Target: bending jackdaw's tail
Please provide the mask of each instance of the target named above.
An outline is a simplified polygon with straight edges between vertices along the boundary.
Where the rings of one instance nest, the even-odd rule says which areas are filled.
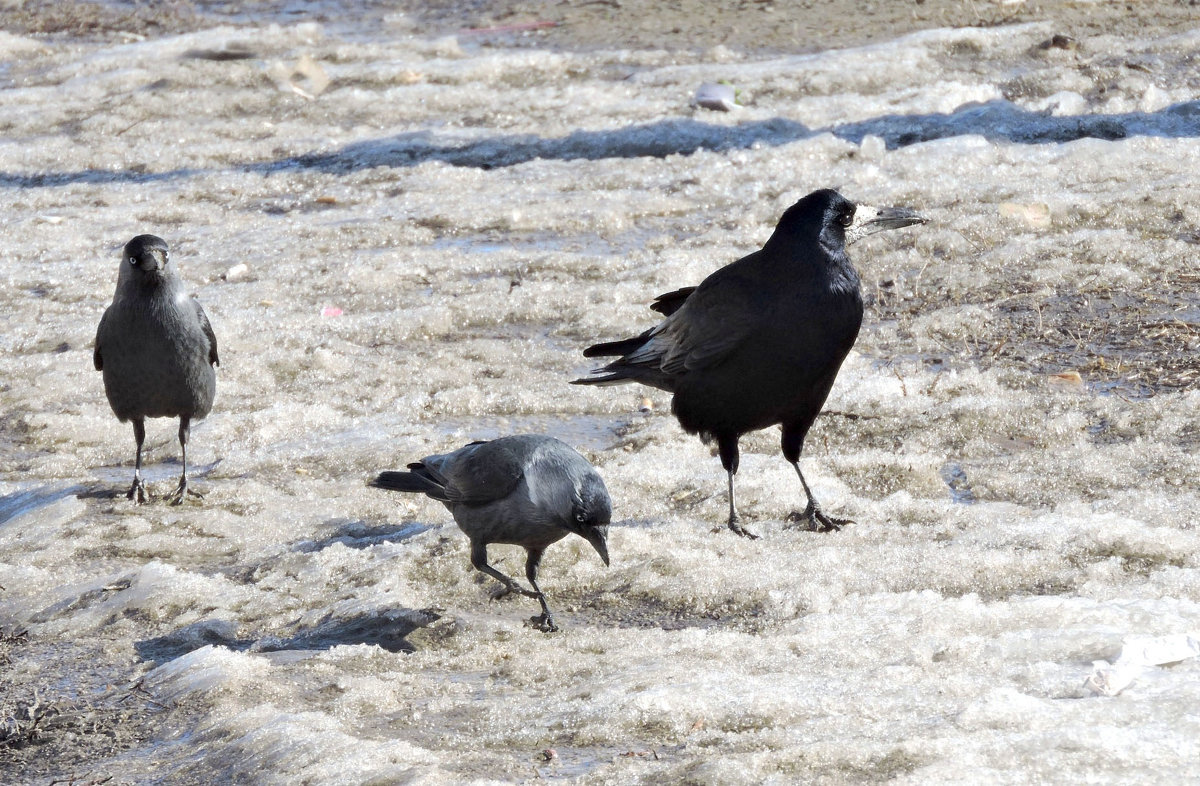
[[[392,491],[423,493],[438,501],[447,501],[446,491],[445,487],[430,476],[423,464],[416,463],[409,465],[411,472],[387,471],[381,473],[367,485],[374,487]]]

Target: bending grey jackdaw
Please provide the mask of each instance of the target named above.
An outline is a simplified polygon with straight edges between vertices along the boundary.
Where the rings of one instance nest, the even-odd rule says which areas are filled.
[[[537,435],[514,435],[490,441],[473,442],[452,453],[429,456],[408,465],[409,472],[383,472],[369,485],[388,490],[423,493],[445,505],[471,542],[471,564],[503,584],[507,590],[538,599],[543,613],[532,620],[544,631],[557,630],[536,576],[544,548],[574,532],[593,546],[606,566],[610,563],[606,542],[612,507],[604,482],[589,462],[568,445],[552,437]],[[526,575],[533,591],[522,588],[516,581],[488,565],[487,546],[492,543],[521,545],[527,551]]]
[[[808,500],[803,516],[812,528],[830,531],[849,521],[830,518],[823,512],[806,483],[798,463],[806,435],[828,396],[841,364],[855,342],[864,313],[859,278],[845,251],[846,244],[873,232],[925,222],[919,215],[905,208],[858,208],[833,190],[817,190],[787,209],[763,248],[710,274],[701,284],[660,295],[650,307],[666,316],[664,321],[633,338],[591,346],[583,352],[586,357],[619,356],[573,384],[602,385],[638,382],[673,393],[672,410],[685,430],[715,441],[728,478],[729,528],[745,537],[756,537],[738,523],[733,480],[739,461],[738,440],[743,433],[782,424],[782,452],[795,469]]]
[[[98,328],[94,352],[95,369],[102,371],[105,389],[111,408],[121,422],[132,421],[137,448],[134,479],[126,497],[140,504],[146,501],[146,491],[140,472],[146,418],[179,417],[179,437],[183,467],[178,485],[171,496],[172,504],[180,504],[186,495],[203,496],[188,487],[186,449],[191,420],[203,419],[211,410],[216,388],[215,366],[219,364],[216,336],[199,302],[185,291],[185,286],[169,262],[168,246],[162,239],[152,235],[138,235],[124,246],[114,300],[104,313]]]

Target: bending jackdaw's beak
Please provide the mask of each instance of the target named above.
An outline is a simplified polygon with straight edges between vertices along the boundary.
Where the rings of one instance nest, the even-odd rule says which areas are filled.
[[[607,526],[589,527],[583,537],[592,545],[599,555],[606,567],[610,564],[606,541],[608,528]]]
[[[879,208],[863,205],[859,205],[856,210],[853,223],[846,229],[844,242],[848,245],[868,235],[885,230],[896,229],[913,225],[927,223],[927,219],[910,209],[901,207],[889,207]]]

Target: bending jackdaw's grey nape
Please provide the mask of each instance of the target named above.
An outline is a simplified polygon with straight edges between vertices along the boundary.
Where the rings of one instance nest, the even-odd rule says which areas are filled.
[[[650,307],[666,319],[633,338],[594,345],[583,351],[586,357],[617,357],[574,384],[603,385],[638,382],[673,393],[672,410],[684,430],[716,442],[728,482],[729,528],[742,536],[756,537],[741,526],[735,505],[733,478],[738,468],[740,435],[774,425],[782,425],[782,452],[796,471],[807,498],[807,507],[800,516],[813,528],[828,532],[848,522],[826,516],[814,497],[798,465],[805,438],[827,398],[840,367],[856,339],[864,313],[859,278],[846,252],[846,245],[867,234],[922,223],[926,220],[907,208],[858,208],[835,191],[821,190],[807,195],[785,211],[772,235],[761,249],[714,272],[697,287],[687,287],[659,296]]]
[[[545,547],[575,532],[593,546],[606,566],[609,562],[606,540],[612,505],[605,484],[591,464],[567,444],[551,437],[539,435],[516,435],[489,441],[474,442],[452,453],[428,456],[408,466],[409,472],[383,472],[369,484],[387,490],[422,493],[444,504],[471,542],[471,565],[502,583],[508,592],[516,592],[539,600],[543,614],[532,621],[545,632],[557,630],[545,597],[537,582],[537,572]],[[492,543],[520,545],[527,551],[526,573],[532,592],[488,564],[487,546]]]
[[[219,364],[216,336],[199,302],[185,291],[185,286],[170,263],[167,243],[154,235],[138,235],[124,246],[115,295],[99,323],[94,350],[94,366],[103,373],[105,389],[111,408],[121,422],[132,421],[137,448],[134,481],[126,496],[140,504],[146,501],[146,491],[140,472],[146,418],[167,417],[181,419],[178,432],[183,466],[178,486],[171,496],[172,504],[180,504],[186,495],[203,496],[188,487],[186,449],[191,421],[204,418],[211,410],[216,388],[215,366]]]

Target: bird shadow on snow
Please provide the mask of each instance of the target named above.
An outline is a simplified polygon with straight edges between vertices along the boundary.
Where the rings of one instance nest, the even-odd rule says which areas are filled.
[[[259,653],[290,651],[306,652],[327,650],[337,646],[362,644],[375,645],[391,652],[414,652],[418,648],[407,640],[408,635],[440,619],[435,610],[379,609],[343,617],[330,615],[312,625],[299,627],[289,635],[256,637],[240,634],[237,623],[229,620],[205,620],[193,623],[161,636],[135,642],[135,650],[142,660],[157,666],[205,646],[219,646],[236,651]]]
[[[135,648],[140,658],[157,666],[207,645],[220,646],[236,651],[254,652],[305,651],[327,650],[335,646],[363,644],[376,645],[390,652],[413,652],[418,648],[405,637],[439,619],[438,613],[431,609],[380,608],[344,616],[332,612],[315,624],[298,626],[289,634],[256,636],[240,631],[237,623],[229,620],[201,620],[161,636],[136,642]],[[292,551],[302,553],[317,552],[338,544],[354,549],[364,549],[378,544],[403,542],[434,527],[414,521],[401,526],[378,526],[354,519],[334,519],[326,522],[334,527],[333,533],[319,540],[305,540],[292,545]]]
[[[397,527],[393,525],[371,525],[361,520],[353,519],[333,519],[324,523],[334,526],[333,532],[320,540],[305,540],[294,544],[291,550],[302,553],[318,552],[337,544],[354,549],[364,549],[378,544],[402,542],[434,528],[435,526],[418,522],[411,522]]]
[[[710,124],[690,118],[672,118],[614,130],[574,132],[563,137],[545,138],[532,134],[500,135],[459,143],[442,142],[430,132],[420,131],[356,142],[331,152],[309,153],[274,160],[234,165],[235,169],[267,175],[302,168],[342,174],[375,167],[409,167],[436,160],[456,166],[489,169],[516,165],[537,159],[560,160],[655,157],[749,148],[762,145],[779,146],[827,133],[857,144],[870,134],[882,138],[889,149],[955,136],[978,135],[995,142],[1026,144],[1062,143],[1084,138],[1115,140],[1139,135],[1173,138],[1200,136],[1200,101],[1182,102],[1155,112],[1061,116],[1024,109],[1006,100],[989,102],[966,104],[949,113],[883,115],[862,121],[815,129],[786,118],[771,118],[729,126]],[[142,183],[179,179],[215,171],[195,167],[152,173],[136,166],[123,170],[85,170],[73,172],[0,173],[0,187],[43,187],[82,183]]]
[[[90,492],[82,485],[53,485],[34,487],[11,493],[0,497],[0,526],[11,520],[52,504],[70,496],[85,496]]]

